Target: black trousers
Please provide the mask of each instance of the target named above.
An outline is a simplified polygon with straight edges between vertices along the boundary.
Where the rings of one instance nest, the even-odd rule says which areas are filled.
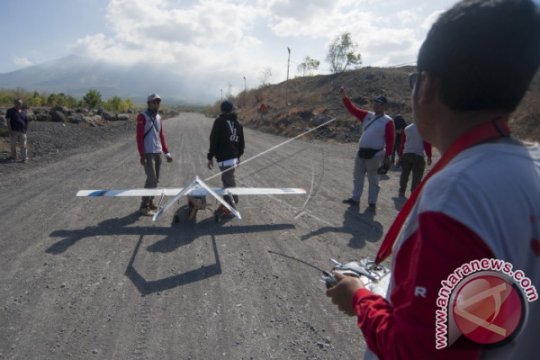
[[[424,156],[411,153],[404,153],[401,159],[402,161],[402,170],[400,178],[400,187],[399,191],[404,194],[406,190],[409,177],[412,171],[411,194],[420,182],[423,176],[425,168],[425,161]]]
[[[222,183],[224,188],[227,188],[236,187],[235,176],[235,166],[220,166],[220,171],[222,172],[221,177]],[[225,197],[225,199],[230,205],[235,206],[235,204],[237,204],[239,200],[237,195],[233,195],[234,203],[233,205],[228,197]]]

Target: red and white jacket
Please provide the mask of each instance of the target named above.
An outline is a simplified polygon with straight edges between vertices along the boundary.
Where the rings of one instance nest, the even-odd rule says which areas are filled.
[[[432,156],[432,146],[427,142],[423,140],[417,129],[416,124],[413,123],[408,125],[404,130],[401,135],[401,145],[398,151],[400,158],[405,153],[412,153],[418,155],[423,156],[425,151],[427,158],[431,160]]]
[[[147,111],[138,114],[136,132],[136,138],[139,155],[155,153],[169,153],[163,129],[161,116],[158,113],[153,119]]]
[[[381,149],[385,148],[385,156],[391,156],[394,146],[395,130],[393,118],[385,114],[381,116],[377,115],[373,112],[361,109],[355,106],[348,97],[343,97],[343,103],[347,110],[361,122],[363,127],[363,131],[359,141],[359,147],[375,149]]]
[[[521,333],[510,342],[490,349],[477,344],[462,336],[449,347],[442,350],[436,350],[436,303],[442,281],[462,265],[476,259],[493,258],[512,264],[514,270],[521,270],[529,278],[536,289],[540,291],[540,148],[538,144],[530,147],[506,141],[483,143],[462,151],[426,183],[394,246],[392,268],[392,281],[386,299],[365,289],[358,290],[352,301],[357,313],[357,321],[369,348],[380,359],[476,359],[480,358],[521,359],[535,357],[540,331],[540,300],[527,303],[529,313]]]

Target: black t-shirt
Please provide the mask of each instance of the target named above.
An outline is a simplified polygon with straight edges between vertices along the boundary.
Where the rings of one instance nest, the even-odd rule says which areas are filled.
[[[405,120],[401,115],[396,115],[398,116],[395,116],[393,120],[394,120],[395,129],[398,130],[402,130],[407,126],[407,122]]]
[[[7,110],[6,117],[10,122],[10,126],[13,132],[14,131],[26,133],[28,125],[28,119],[25,111],[23,110],[19,111],[14,107]]]

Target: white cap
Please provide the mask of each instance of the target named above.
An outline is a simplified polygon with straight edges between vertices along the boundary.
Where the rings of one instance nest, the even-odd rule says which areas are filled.
[[[147,99],[147,102],[151,102],[157,99],[159,99],[161,102],[161,98],[157,93],[153,93],[149,95]]]

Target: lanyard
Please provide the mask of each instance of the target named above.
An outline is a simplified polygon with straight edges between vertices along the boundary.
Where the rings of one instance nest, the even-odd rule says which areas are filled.
[[[372,121],[363,128],[363,133],[365,133],[370,126],[377,120],[380,118],[381,118],[386,114],[382,114],[384,115],[381,115],[372,120]]]
[[[143,138],[143,139],[148,135],[150,131],[155,130],[159,135],[159,132],[157,128],[157,126],[154,120],[156,118],[152,118],[152,117],[148,111],[146,113],[150,119],[152,123],[152,126],[144,133]],[[157,118],[157,115],[156,116]]]
[[[510,130],[502,118],[496,118],[489,122],[483,123],[473,128],[462,135],[452,144],[417,187],[406,202],[389,229],[376,256],[375,262],[379,264],[392,254],[392,249],[405,222],[413,208],[421,191],[428,180],[435,174],[441,170],[456,156],[464,150],[483,142],[503,137],[509,137]]]

